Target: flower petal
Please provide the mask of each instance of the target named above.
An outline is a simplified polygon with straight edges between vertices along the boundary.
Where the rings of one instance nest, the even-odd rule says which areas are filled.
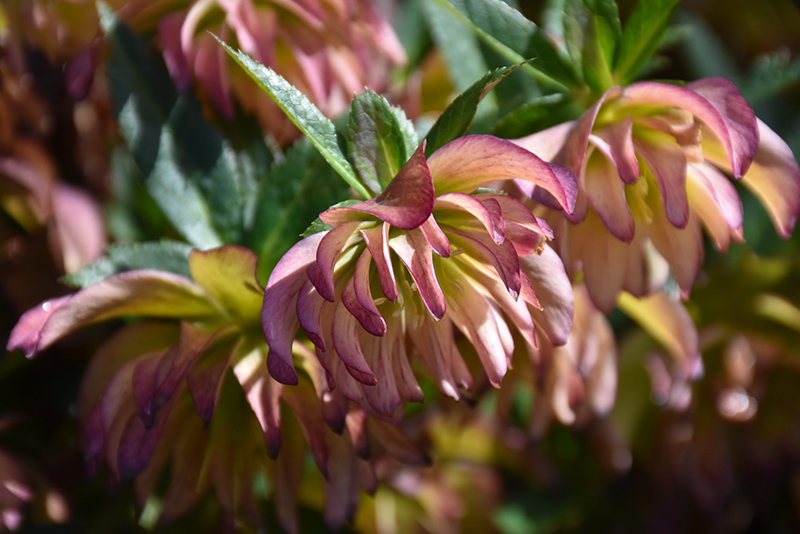
[[[396,176],[387,186],[383,193],[377,197],[348,207],[332,208],[320,214],[320,218],[327,224],[336,225],[338,221],[346,212],[355,211],[373,215],[397,228],[409,230],[417,227],[424,223],[431,214],[434,202],[434,187],[430,171],[424,157],[424,141]]]
[[[435,274],[431,246],[420,230],[416,229],[401,234],[390,239],[389,244],[409,271],[416,285],[422,299],[428,310],[435,318],[440,319],[444,316],[446,309],[445,299]]]
[[[315,261],[317,248],[325,233],[318,233],[304,239],[292,247],[281,259],[273,270],[266,287],[262,309],[262,325],[265,337],[270,349],[268,360],[269,371],[275,379],[284,384],[297,384],[297,377],[292,360],[292,345],[299,322],[296,314],[286,312],[295,308],[298,292],[307,278],[305,272],[309,264]]]
[[[632,184],[637,182],[640,176],[640,170],[633,143],[632,132],[633,121],[631,117],[626,117],[620,121],[612,123],[596,132],[596,136],[604,141],[608,147],[608,151],[604,150],[610,157],[616,167],[620,179],[627,184]]]
[[[758,121],[761,141],[752,164],[741,182],[756,195],[766,207],[775,227],[783,238],[788,238],[794,229],[800,210],[800,169],[788,145],[763,122]]]
[[[491,264],[495,269],[511,295],[516,300],[519,295],[521,287],[519,258],[513,244],[509,241],[497,246],[489,237],[473,232],[458,232],[452,229],[453,240],[461,247],[469,251],[471,257]]]
[[[379,227],[360,231],[360,232],[376,266],[379,276],[382,291],[385,297],[394,303],[397,298],[397,288],[390,254],[389,241],[389,234],[390,224],[384,223]]]
[[[296,307],[296,312],[300,325],[313,344],[323,350],[327,350],[321,320],[322,310],[325,305],[330,303],[321,297],[310,280],[306,280],[301,287],[298,293]]]
[[[463,193],[456,192],[442,195],[437,197],[435,206],[436,216],[440,223],[446,224],[450,217],[466,212],[479,221],[484,227],[491,237],[498,245],[502,243],[505,237],[505,225],[500,204],[490,195],[484,195],[483,199]],[[462,226],[454,222],[452,225],[457,227]],[[447,214],[455,210],[457,214]]]
[[[653,173],[662,196],[667,217],[671,224],[677,228],[684,228],[689,220],[689,208],[686,187],[687,162],[682,150],[676,146],[669,136],[650,129],[645,138],[643,131],[634,140],[634,144],[638,153]]]
[[[69,273],[74,272],[102,256],[106,243],[106,236],[102,213],[98,205],[88,194],[74,187],[61,184],[56,184],[52,198],[53,219],[58,243],[57,247],[62,258],[64,270]]]
[[[684,296],[688,295],[702,266],[704,255],[704,245],[700,223],[696,215],[691,214],[686,228],[676,228],[667,221],[666,216],[661,208],[656,206],[653,210],[653,223],[647,227],[647,232],[658,253],[669,263],[676,281],[681,289]]]
[[[471,385],[471,378],[465,383],[459,382],[452,370],[453,362],[459,360],[463,362],[462,357],[457,348],[454,341],[452,324],[449,318],[445,317],[438,324],[425,316],[415,328],[409,329],[409,334],[417,351],[443,394],[456,400],[460,400],[459,388],[468,389]]]
[[[542,307],[542,311],[532,308],[531,315],[534,320],[542,329],[552,345],[562,345],[566,342],[572,323],[574,300],[572,288],[561,261],[557,254],[548,246],[544,246],[542,253],[520,258],[520,268],[523,274],[528,277]]]
[[[233,245],[227,245],[206,251],[194,250],[190,253],[188,261],[192,279],[213,298],[215,302],[230,314],[245,321],[252,321],[252,318],[257,317],[263,300],[263,289],[256,276],[258,260],[254,253],[244,247]]]
[[[367,334],[361,334],[362,347],[369,360],[377,378],[377,382],[374,387],[366,387],[362,388],[365,398],[372,408],[380,414],[390,418],[397,407],[403,402],[398,390],[393,368],[392,361],[396,356],[393,352],[394,347],[383,339]]]
[[[372,302],[372,309],[362,306],[356,295],[354,287],[354,280],[350,279],[346,283],[341,295],[341,301],[347,310],[370,335],[375,336],[383,336],[386,331],[386,323]],[[369,259],[369,255],[361,255]],[[368,274],[369,265],[367,265],[366,269]]]
[[[206,319],[217,316],[219,312],[210,302],[202,290],[184,277],[156,270],[130,271],[109,277],[70,296],[47,301],[23,314],[10,336],[7,350],[21,349],[30,358],[68,334],[89,324],[128,315],[145,315],[153,317],[171,317],[192,320]]]
[[[732,236],[741,236],[742,216],[742,206],[738,195],[730,180],[708,164],[690,164],[687,185],[690,204],[697,215],[703,223],[715,245],[720,250],[727,251]]]
[[[511,142],[487,135],[469,135],[454,140],[432,154],[428,162],[436,189],[437,195],[453,192],[469,193],[480,187],[496,181],[517,179],[531,182],[552,194],[564,210],[571,213],[574,207],[577,191],[575,179],[568,173],[555,173],[549,165],[534,154]]]
[[[241,339],[237,336],[231,336],[224,339],[218,340],[199,358],[186,375],[186,380],[189,391],[193,399],[198,413],[206,425],[210,423],[220,395],[222,384],[230,364],[233,353],[236,349],[235,344]]]
[[[419,227],[426,239],[429,243],[434,251],[440,256],[446,258],[450,256],[450,243],[438,224],[433,215],[432,215]]]
[[[281,446],[281,432],[280,399],[283,389],[282,384],[273,380],[264,364],[264,352],[260,349],[242,344],[236,349],[235,362],[233,371],[245,394],[249,403],[263,430],[269,457],[274,459],[278,456]]]
[[[360,347],[359,336],[360,325],[354,316],[347,312],[341,299],[337,303],[333,318],[332,331],[332,337],[334,348],[352,376],[358,381],[368,385],[373,385],[377,383],[377,379],[367,363]]]
[[[334,275],[334,269],[337,261],[343,252],[354,243],[358,235],[357,231],[361,222],[355,221],[337,226],[327,233],[321,240],[316,250],[316,262],[309,265],[306,270],[307,275],[322,297],[331,302],[335,302]]]
[[[594,150],[588,159],[585,176],[585,190],[589,202],[605,225],[614,236],[623,241],[629,242],[634,238],[636,224],[626,200],[624,183],[618,179],[619,173],[612,160],[602,153],[602,150]]]

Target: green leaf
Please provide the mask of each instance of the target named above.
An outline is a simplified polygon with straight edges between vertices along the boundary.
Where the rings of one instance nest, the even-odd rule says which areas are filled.
[[[566,47],[574,63],[580,70],[587,85],[596,93],[601,93],[614,84],[611,72],[615,49],[622,32],[616,4],[614,0],[567,0],[563,17],[564,29],[563,33]]]
[[[128,28],[120,23],[108,8],[100,3],[101,21],[109,47],[108,73],[112,99],[122,135],[129,147],[134,160],[141,171],[148,191],[156,203],[179,233],[196,247],[204,249],[218,246],[225,242],[240,242],[243,237],[245,205],[252,194],[254,186],[240,170],[235,152],[205,120],[199,103],[191,93],[177,94],[160,56],[154,48],[149,48]]]
[[[654,53],[658,47],[667,29],[674,10],[680,0],[641,0],[631,14],[622,32],[622,37],[617,49],[613,70],[619,83],[626,84],[633,80],[640,69]]]
[[[470,125],[480,102],[498,83],[525,63],[521,63],[513,66],[499,68],[488,73],[455,99],[451,105],[443,112],[426,136],[427,143],[426,156],[428,156],[438,149],[466,132]]]
[[[380,194],[399,171],[412,154],[407,153],[403,130],[399,122],[399,118],[385,99],[369,89],[355,96],[350,109],[347,137],[347,151],[361,179],[374,194]]]
[[[538,132],[558,124],[572,120],[580,116],[582,110],[571,98],[563,94],[551,94],[527,103],[504,117],[496,124],[491,133],[499,137],[510,139],[518,138]]]
[[[240,51],[235,51],[215,36],[228,53],[259,85],[278,105],[311,142],[333,168],[353,189],[366,198],[372,197],[358,179],[351,165],[342,153],[338,143],[334,124],[299,91],[271,69],[255,61]]]
[[[511,61],[520,62],[532,57],[537,58],[532,66],[553,80],[569,87],[577,86],[581,82],[573,67],[544,32],[524,16],[501,0],[435,0],[469,23],[480,37]]]
[[[252,234],[247,243],[259,258],[259,274],[267,274],[287,250],[297,242],[298,237],[319,214],[333,204],[348,196],[348,188],[337,176],[331,167],[308,139],[302,139],[287,152],[285,159],[273,165],[258,194]]]
[[[149,242],[126,245],[109,245],[106,256],[94,262],[75,273],[69,274],[62,278],[64,282],[74,287],[83,288],[98,282],[110,276],[131,270],[154,269],[191,277],[188,262],[188,257],[192,247],[185,243],[166,240],[155,242]]]

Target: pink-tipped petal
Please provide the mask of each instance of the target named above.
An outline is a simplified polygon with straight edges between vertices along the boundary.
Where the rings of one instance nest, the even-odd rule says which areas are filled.
[[[361,230],[361,234],[372,258],[378,272],[381,288],[383,293],[386,298],[393,302],[397,300],[397,288],[391,259],[389,243],[389,233],[390,225],[384,222],[381,226],[366,230]]]
[[[759,143],[759,129],[754,112],[733,82],[723,78],[706,78],[689,84],[687,88],[702,96],[715,107],[725,121],[731,141],[731,146],[734,157],[730,158],[734,172],[734,176],[738,178],[744,175],[756,154]]]
[[[549,246],[545,246],[541,254],[520,258],[520,267],[524,275],[528,277],[542,307],[542,311],[531,309],[531,315],[534,320],[542,329],[552,345],[561,345],[566,343],[572,323],[574,300],[572,288],[560,258]]]
[[[669,263],[676,281],[684,294],[688,295],[701,268],[704,256],[704,245],[700,223],[696,215],[692,214],[685,228],[676,228],[670,224],[664,212],[660,207],[653,208],[653,223],[647,227],[648,235],[659,254]]]
[[[306,280],[299,290],[297,298],[296,308],[296,312],[300,325],[312,343],[323,351],[327,350],[321,319],[322,310],[325,305],[330,303],[321,297],[310,280]]]
[[[355,211],[372,215],[395,227],[408,230],[416,228],[425,222],[431,214],[434,202],[434,186],[424,154],[424,142],[412,156],[386,188],[378,197],[348,207],[328,209],[319,216],[327,224],[335,224],[341,216],[341,212]]]
[[[187,386],[195,404],[198,413],[206,425],[210,424],[215,411],[225,376],[229,367],[237,338],[232,336],[214,344],[197,362],[189,371],[186,377]]]
[[[452,324],[447,317],[443,318],[441,323],[435,323],[426,316],[416,328],[410,329],[409,334],[417,351],[443,394],[456,400],[460,400],[459,383],[452,370],[453,362],[462,358],[454,342]]]
[[[349,222],[336,227],[327,233],[320,242],[316,254],[316,262],[309,265],[306,271],[308,277],[317,289],[320,295],[330,302],[335,302],[334,277],[334,269],[338,259],[345,249],[351,245],[358,234],[356,233],[360,224],[359,222]]]
[[[362,388],[367,401],[374,410],[387,417],[391,417],[402,401],[397,385],[391,360],[396,356],[392,354],[393,348],[389,343],[385,343],[383,339],[368,335],[361,335],[362,346],[371,363],[371,367],[375,372],[377,380],[376,386]]]
[[[492,265],[505,285],[508,291],[515,300],[518,298],[521,289],[519,257],[516,250],[510,241],[506,241],[501,245],[495,244],[488,236],[479,234],[475,232],[463,232],[452,231],[452,236],[458,236],[458,240],[454,239],[460,246],[468,250],[471,256]]]
[[[691,113],[705,124],[724,146],[725,152],[736,176],[740,177],[747,168],[753,156],[754,149],[757,144],[757,130],[746,132],[756,124],[747,125],[748,120],[739,100],[741,98],[734,86],[735,96],[729,87],[719,87],[720,96],[729,100],[728,104],[732,113],[729,117],[724,117],[717,108],[718,102],[713,103],[693,89],[686,88],[655,82],[641,82],[626,88],[623,99],[633,104],[649,104],[673,106]],[[709,92],[710,87],[699,84],[697,89]],[[713,85],[722,79],[711,79]]]
[[[270,349],[268,360],[268,367],[273,377],[280,382],[293,385],[297,384],[297,377],[292,360],[292,345],[299,322],[295,313],[286,313],[296,307],[297,295],[306,278],[305,272],[308,265],[315,261],[317,248],[325,233],[318,233],[304,239],[292,247],[276,265],[270,277],[265,291],[261,317],[264,334]]]
[[[236,350],[236,360],[233,371],[245,394],[249,404],[256,416],[263,430],[268,454],[273,459],[277,457],[281,447],[281,432],[280,399],[283,388],[281,383],[275,381],[269,374],[264,362],[264,352],[257,348],[246,352],[251,348],[241,344]]]
[[[409,271],[424,303],[430,313],[437,319],[441,319],[445,315],[446,305],[444,295],[435,274],[433,263],[432,248],[420,230],[416,229],[396,236],[390,239],[389,244]]]
[[[575,179],[570,173],[559,175],[546,163],[534,154],[509,141],[486,135],[470,135],[452,141],[432,154],[428,163],[438,195],[451,192],[469,193],[480,187],[496,181],[517,179],[531,182],[552,194],[564,210],[571,213],[574,207],[577,190]]]
[[[373,385],[377,383],[377,379],[367,363],[362,352],[359,340],[360,325],[356,318],[347,311],[341,300],[337,303],[333,318],[332,333],[333,345],[339,357],[346,366],[353,378],[366,385]]]
[[[689,221],[689,208],[686,187],[687,162],[682,150],[669,141],[667,136],[653,131],[650,136],[654,138],[656,144],[649,139],[645,140],[641,135],[634,140],[637,152],[648,166],[654,175],[663,199],[667,217],[670,223],[677,228],[684,228]]]
[[[587,169],[585,181],[586,194],[590,203],[603,223],[616,238],[629,243],[633,239],[635,232],[635,221],[626,201],[624,184],[618,177],[618,172],[613,162],[600,150],[594,150],[587,163]]]
[[[69,273],[74,272],[100,257],[103,253],[106,243],[106,235],[103,215],[98,205],[90,195],[74,187],[58,183],[54,188],[52,200],[53,220],[56,233],[52,235],[59,241],[56,247],[61,253],[64,270]]]
[[[167,68],[179,91],[184,91],[188,89],[191,83],[191,75],[185,54],[181,44],[181,28],[186,17],[186,12],[177,12],[164,15],[159,21],[158,26],[158,32],[164,58]]]
[[[152,270],[130,271],[109,277],[70,296],[47,301],[23,314],[10,336],[7,349],[12,350],[19,348],[29,357],[45,349],[58,340],[72,332],[90,324],[127,315],[146,315],[156,317],[168,317],[183,318],[188,320],[215,317],[218,312],[201,289],[184,277],[165,272]]]
[[[173,408],[177,400],[177,396],[157,414],[154,425],[148,427],[137,417],[130,418],[121,436],[117,458],[119,475],[122,481],[129,480],[146,469],[153,455],[156,446],[163,433]]]
[[[788,145],[773,131],[762,122],[758,121],[761,141],[752,164],[742,180],[743,184],[755,194],[766,208],[778,233],[784,238],[788,238],[793,232],[800,210],[800,168]]]
[[[376,309],[372,309],[362,306],[356,295],[354,287],[354,280],[350,279],[345,285],[341,295],[341,301],[347,310],[370,335],[375,336],[383,336],[386,332],[386,324],[382,316]],[[374,308],[374,304],[370,308]]]
[[[497,244],[501,244],[505,237],[505,225],[500,204],[490,195],[485,195],[480,199],[468,194],[455,192],[442,195],[436,199],[435,209],[439,220],[443,222],[447,221],[448,211],[456,211],[459,215],[465,211],[479,221]]]
[[[633,144],[632,131],[633,122],[631,117],[625,117],[623,120],[610,124],[606,127],[601,129],[597,132],[597,136],[607,144],[609,154],[618,172],[620,179],[627,184],[633,184],[637,182],[640,176],[640,171]]]
[[[432,215],[419,227],[427,241],[428,241],[434,251],[440,256],[446,258],[450,256],[450,244],[446,236],[441,229]]]

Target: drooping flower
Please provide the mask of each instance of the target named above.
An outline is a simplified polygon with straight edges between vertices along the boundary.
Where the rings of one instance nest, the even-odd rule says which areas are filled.
[[[252,493],[253,476],[265,469],[282,488],[275,495],[279,517],[287,530],[296,531],[294,504],[303,471],[306,443],[326,481],[326,507],[331,526],[339,526],[353,512],[361,489],[374,489],[375,479],[371,466],[370,442],[392,454],[396,443],[404,444],[403,460],[424,464],[427,458],[391,423],[375,420],[356,407],[336,404],[338,418],[327,418],[332,431],[325,423],[324,413],[328,404],[325,372],[307,348],[296,342],[291,348],[303,369],[297,387],[285,388],[266,373],[267,348],[259,325],[263,291],[256,277],[256,259],[253,252],[234,245],[206,251],[193,251],[188,258],[191,278],[156,270],[130,271],[108,277],[72,295],[48,301],[24,314],[10,335],[8,350],[19,349],[31,357],[70,333],[89,324],[124,316],[141,316],[172,321],[146,321],[127,326],[101,347],[88,369],[80,397],[86,455],[91,467],[107,462],[112,484],[135,478],[140,507],[154,490],[163,468],[171,461],[173,476],[160,521],[167,523],[183,514],[213,486],[226,513],[256,524],[259,516]],[[288,438],[290,451],[279,455],[283,440]]]
[[[186,89],[195,78],[221,114],[230,118],[235,114],[233,95],[246,110],[258,116],[263,127],[283,143],[296,137],[296,132],[281,110],[269,99],[262,98],[261,92],[218,44],[209,31],[280,74],[301,91],[327,115],[333,117],[345,110],[353,95],[368,86],[379,92],[387,89],[389,68],[406,62],[405,51],[390,26],[372,2],[366,0],[282,1],[256,2],[252,0],[197,0],[184,10],[174,11],[172,6],[149,2],[137,2],[120,7],[120,16],[131,22],[144,18],[153,19],[154,13],[161,12],[158,22],[158,32],[168,68],[180,89]]]
[[[756,117],[733,83],[719,78],[708,78],[681,87],[657,82],[643,82],[608,90],[581,118],[516,141],[520,145],[573,171],[579,179],[575,212],[545,216],[553,224],[557,249],[571,275],[581,272],[594,303],[606,313],[614,308],[621,289],[642,297],[663,284],[668,264],[685,297],[690,292],[703,260],[702,226],[706,228],[715,247],[726,251],[731,241],[742,241],[742,205],[734,186],[723,173],[731,174],[764,203],[781,237],[790,236],[800,210],[800,169],[788,146]],[[524,191],[552,208],[559,208],[544,194],[521,182]]]
[[[319,218],[333,229],[304,238],[283,257],[273,272],[266,287],[262,315],[264,333],[270,348],[268,366],[273,378],[289,385],[297,380],[290,346],[299,325],[313,343],[334,395],[360,402],[363,398],[380,414],[391,415],[402,402],[423,399],[408,359],[414,353],[418,354],[444,394],[457,399],[472,386],[472,376],[454,340],[455,328],[470,342],[492,384],[499,385],[508,368],[514,348],[511,323],[529,348],[536,347],[536,327],[555,345],[565,343],[572,319],[572,292],[561,263],[545,242],[551,235],[549,227],[518,201],[501,194],[475,191],[487,183],[516,178],[529,181],[550,192],[567,212],[572,210],[575,191],[574,177],[559,165],[549,165],[531,153],[496,137],[475,135],[459,138],[425,158],[423,143],[378,198],[325,211]]]

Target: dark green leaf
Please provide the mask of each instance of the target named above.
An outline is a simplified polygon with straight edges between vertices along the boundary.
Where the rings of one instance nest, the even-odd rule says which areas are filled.
[[[310,141],[305,139],[297,143],[288,151],[284,160],[273,165],[258,194],[252,236],[248,242],[259,258],[259,271],[263,274],[268,273],[286,251],[297,241],[298,237],[319,214],[333,204],[348,196],[347,186],[343,183]]]
[[[573,62],[580,70],[587,85],[597,93],[601,93],[614,84],[611,72],[615,48],[621,36],[621,28],[616,3],[612,0],[567,0],[563,17],[564,28],[563,33],[566,47]]]
[[[311,142],[334,169],[351,187],[366,198],[370,197],[368,190],[359,181],[352,167],[339,148],[335,128],[332,122],[299,91],[271,69],[255,61],[241,51],[235,51],[217,38],[220,43],[237,62],[278,105]]]
[[[745,77],[741,91],[751,106],[775,96],[784,90],[800,82],[800,59],[792,60],[791,55],[788,50],[782,50],[759,57]]]
[[[188,257],[192,247],[185,243],[166,240],[156,242],[150,242],[125,245],[112,245],[108,247],[106,256],[85,267],[78,272],[67,275],[63,278],[64,282],[74,287],[83,288],[98,282],[112,275],[132,270],[155,269],[190,277]]]
[[[495,126],[491,133],[502,138],[514,139],[535,133],[555,125],[577,118],[582,111],[572,99],[562,94],[552,94],[540,98],[524,105],[501,119]]]
[[[633,80],[639,70],[657,49],[666,31],[673,12],[679,0],[641,0],[631,14],[622,32],[622,37],[617,49],[613,70],[617,78],[618,83],[626,84]]]
[[[347,150],[356,170],[364,183],[375,195],[380,194],[412,154],[406,152],[406,148],[403,130],[393,109],[383,97],[370,90],[366,91],[354,97],[350,111],[347,136]]]
[[[480,102],[487,93],[506,77],[525,63],[521,63],[513,66],[500,68],[488,73],[455,99],[453,103],[444,111],[426,136],[427,142],[426,155],[429,155],[454,139],[464,134],[471,123]]]
[[[431,44],[431,37],[428,31],[422,4],[428,0],[405,0],[402,4],[402,8],[396,18],[393,18],[396,33],[406,52],[408,59],[410,65],[418,65]]]
[[[571,87],[581,82],[573,67],[544,32],[519,12],[500,0],[435,0],[440,4],[447,7],[471,24],[480,37],[512,61],[519,62],[532,57],[537,58],[533,67],[557,82]]]

